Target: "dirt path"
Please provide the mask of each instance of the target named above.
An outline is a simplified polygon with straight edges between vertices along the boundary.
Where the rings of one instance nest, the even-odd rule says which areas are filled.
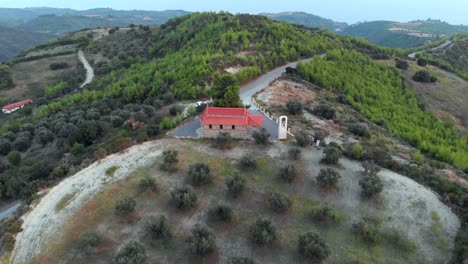
[[[85,86],[91,82],[94,78],[94,73],[93,69],[87,60],[82,50],[80,49],[78,52],[78,56],[80,61],[84,66],[86,70],[86,78],[85,80],[80,87],[81,88]]]
[[[171,140],[162,140],[158,141],[154,141],[135,146],[123,152],[109,156],[103,160],[93,163],[91,166],[64,180],[56,186],[52,188],[30,212],[23,216],[23,231],[17,234],[15,248],[12,253],[11,258],[12,263],[27,263],[31,258],[39,253],[44,242],[52,236],[59,226],[63,226],[72,214],[78,209],[89,199],[95,194],[99,192],[108,184],[124,178],[137,168],[151,164],[155,158],[159,156],[164,148],[170,144]],[[68,194],[75,194],[67,206],[59,211],[55,209],[57,204]],[[120,166],[113,176],[107,176],[104,171],[111,166]]]

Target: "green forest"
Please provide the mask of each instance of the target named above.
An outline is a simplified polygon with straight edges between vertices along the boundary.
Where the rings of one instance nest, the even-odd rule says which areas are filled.
[[[405,89],[399,74],[395,68],[378,64],[366,56],[354,51],[343,49],[328,50],[325,58],[314,60],[305,64],[299,64],[297,68],[303,78],[320,86],[343,93],[346,97],[346,101],[374,122],[384,123],[387,128],[423,151],[438,159],[457,166],[463,169],[468,169],[468,138],[458,136],[450,124],[441,123],[430,113],[426,112],[420,108],[417,100],[413,93]]]
[[[224,68],[239,64],[244,67],[236,76],[234,82],[241,83],[287,62],[322,54],[335,47],[355,49],[370,56],[381,58],[393,55],[391,49],[380,48],[365,41],[347,37],[340,37],[326,30],[312,29],[273,21],[265,17],[245,15],[233,15],[226,13],[196,13],[175,18],[156,28],[135,27],[130,30],[117,30],[101,42],[88,40],[81,43],[85,52],[96,52],[110,50],[111,61],[102,66],[96,65],[98,77],[85,89],[77,89],[69,79],[44,88],[43,96],[34,100],[37,108],[28,107],[4,118],[0,131],[0,151],[5,157],[11,154],[13,163],[6,158],[0,161],[0,195],[4,198],[21,198],[30,199],[32,193],[42,186],[46,186],[80,169],[83,161],[91,161],[143,141],[157,137],[164,130],[171,128],[182,119],[176,108],[171,116],[163,107],[172,105],[178,100],[201,98],[214,95],[212,89],[215,79],[224,73]],[[122,44],[129,42],[127,48],[119,48]],[[63,37],[62,42],[73,41]],[[13,157],[21,157],[18,162]]]

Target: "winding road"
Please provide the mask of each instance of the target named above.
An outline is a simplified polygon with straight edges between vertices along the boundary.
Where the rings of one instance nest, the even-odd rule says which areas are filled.
[[[277,68],[265,74],[241,87],[240,94],[241,99],[244,105],[251,105],[251,109],[256,109],[252,104],[252,99],[253,95],[265,88],[273,81],[284,73],[287,67],[291,67],[295,68],[298,62],[293,62]],[[314,58],[310,58],[308,59],[302,60],[302,62],[308,62]],[[325,55],[321,55],[322,58]]]
[[[453,43],[452,42],[451,40],[446,40],[444,43],[436,47],[429,49],[430,50],[435,50],[443,48]],[[408,55],[409,58],[414,59],[418,53],[424,52],[426,50],[421,50],[423,51],[417,51],[412,53]]]
[[[93,69],[87,60],[82,50],[80,49],[78,52],[78,57],[81,63],[82,63],[86,70],[86,78],[85,80],[80,87],[81,88],[82,88],[88,84],[91,83],[94,78],[94,71]]]

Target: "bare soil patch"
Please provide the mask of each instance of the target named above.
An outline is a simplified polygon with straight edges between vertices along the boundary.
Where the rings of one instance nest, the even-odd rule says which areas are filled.
[[[327,262],[334,263],[359,259],[374,263],[441,263],[448,260],[459,225],[457,217],[430,191],[406,177],[387,171],[382,171],[379,175],[384,181],[384,191],[378,200],[361,200],[358,182],[361,176],[362,168],[358,162],[342,159],[337,169],[343,177],[334,192],[323,192],[316,183],[316,176],[321,168],[328,167],[319,162],[322,156],[321,150],[303,149],[303,159],[295,163],[300,175],[298,183],[286,184],[278,180],[278,169],[291,162],[287,158],[288,143],[276,142],[267,148],[259,148],[251,142],[241,142],[237,147],[224,151],[213,149],[208,145],[194,141],[180,141],[172,139],[164,139],[133,147],[126,152],[110,156],[101,162],[94,164],[54,187],[25,218],[24,231],[20,233],[14,255],[16,260],[29,260],[35,255],[43,262],[67,259],[81,263],[107,263],[117,248],[128,240],[135,239],[144,244],[150,263],[203,263],[214,262],[225,263],[229,256],[250,256],[259,263],[303,263],[296,251],[297,235],[311,230],[320,234],[331,248],[332,255]],[[351,224],[369,214],[382,216],[384,223],[383,230],[399,230],[417,244],[415,252],[402,252],[388,240],[375,247],[367,247],[351,233]],[[170,192],[175,187],[187,184],[187,167],[195,162],[204,162],[210,165],[213,178],[212,184],[194,189],[198,197],[196,208],[184,211],[176,210],[171,203]],[[194,258],[190,253],[189,233],[195,224],[209,225],[216,233],[217,252],[205,259]],[[240,173],[247,179],[247,189],[239,199],[233,199],[226,195],[225,178],[232,175],[237,166],[237,160],[246,153],[251,153],[257,158],[257,170]],[[252,245],[248,238],[248,227],[257,216],[265,216],[272,220],[278,231],[278,240],[272,246],[263,248]],[[170,244],[151,243],[144,235],[143,224],[147,216],[167,214],[174,231],[174,238]],[[87,259],[74,259],[70,250],[81,233],[90,230],[98,233],[105,239]],[[315,223],[309,219],[309,210],[325,203],[337,210],[342,217],[342,222],[329,226]],[[209,208],[220,203],[230,205],[235,211],[235,220],[229,224],[218,224],[210,222],[207,215]],[[293,202],[293,206],[284,214],[274,213],[265,203],[270,192],[280,192],[286,194]],[[127,219],[116,218],[113,213],[113,206],[118,198],[132,196],[137,200],[136,213]],[[161,172],[159,168],[161,151],[168,148],[178,150],[180,154],[176,172]],[[139,179],[148,176],[154,178],[158,183],[159,193],[137,192]],[[59,212],[54,211],[55,203],[71,191],[76,191],[76,197]],[[435,212],[442,219],[439,228],[443,238],[431,232],[431,228],[435,223],[432,216]],[[120,166],[111,179],[104,175],[105,169],[116,164]]]
[[[28,97],[32,98],[41,97],[46,86],[52,85],[62,80],[64,76],[75,73],[77,69],[79,61],[76,54],[70,54],[72,55],[59,56],[41,59],[33,61],[19,63],[12,65],[13,76],[13,80],[16,86],[12,89],[0,91],[0,96],[3,96],[8,99],[19,99]],[[68,62],[69,68],[53,71],[48,68],[51,63],[58,63],[60,62]]]

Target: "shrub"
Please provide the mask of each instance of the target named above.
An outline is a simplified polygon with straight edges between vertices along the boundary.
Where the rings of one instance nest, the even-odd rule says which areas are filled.
[[[418,150],[414,152],[411,155],[413,159],[416,163],[421,164],[424,162],[424,155]]]
[[[262,245],[272,244],[277,238],[276,228],[273,226],[272,222],[268,219],[260,218],[256,218],[252,224],[249,229],[249,236],[252,241],[253,242],[259,245],[264,246]]]
[[[230,133],[226,132],[221,132],[215,137],[214,141],[214,145],[216,148],[223,149],[229,148],[231,143],[233,142],[233,139]]]
[[[327,258],[331,254],[330,250],[325,242],[315,233],[311,232],[307,232],[299,236],[298,243],[298,252],[304,257],[312,259],[316,263],[320,263]]]
[[[339,173],[335,170],[333,169],[327,168],[325,169],[321,169],[319,175],[317,176],[317,180],[319,184],[322,188],[326,188],[335,187],[341,177]]]
[[[17,151],[12,151],[8,154],[7,158],[10,164],[14,166],[18,166],[21,162],[22,156],[21,158],[21,153]]]
[[[301,147],[306,147],[312,145],[313,142],[311,136],[306,133],[302,131],[295,135],[295,140],[297,145]]]
[[[352,123],[348,125],[348,130],[352,133],[356,135],[361,137],[368,138],[370,137],[370,133],[369,128],[366,123]]]
[[[229,206],[223,205],[218,205],[210,210],[209,214],[211,219],[218,222],[228,222],[232,220],[233,216],[233,210]]]
[[[134,212],[135,210],[136,203],[135,199],[131,198],[132,197],[128,197],[126,198],[120,199],[116,202],[115,207],[115,214],[118,216],[126,216]]]
[[[73,156],[78,156],[84,153],[85,149],[85,146],[84,145],[79,143],[75,143],[72,147],[70,151]]]
[[[367,160],[363,162],[363,164],[364,172],[366,176],[376,176],[376,174],[380,171],[380,167],[375,163],[372,160],[370,161]]]
[[[96,233],[91,231],[85,233],[80,236],[76,246],[78,251],[82,252],[86,255],[90,254],[93,248],[95,248],[101,241],[101,237]]]
[[[381,223],[382,223],[380,219],[373,217],[364,217],[363,220],[353,224],[352,227],[353,233],[363,240],[364,241],[370,244],[374,244],[378,242],[380,239],[380,231]]]
[[[108,176],[112,176],[119,168],[119,166],[112,166],[110,167],[105,170],[105,174]]]
[[[428,61],[426,59],[422,58],[418,58],[416,62],[418,63],[416,64],[422,67],[426,67],[428,63]]]
[[[396,67],[400,69],[407,70],[409,67],[409,63],[405,60],[398,58],[397,57],[395,64]]]
[[[383,184],[380,179],[376,176],[364,176],[359,182],[360,187],[361,185],[363,196],[368,197],[372,197],[380,193],[383,189]]]
[[[167,117],[164,117],[160,124],[160,130],[168,130],[173,128],[174,126],[174,124],[170,117],[165,116]]]
[[[167,218],[165,215],[161,215],[159,218],[152,216],[147,219],[144,225],[144,230],[147,236],[152,240],[161,240],[164,242],[166,242],[172,238],[172,232]]]
[[[362,145],[357,143],[353,145],[352,150],[353,158],[357,160],[360,160],[362,156],[363,149]]]
[[[242,156],[238,163],[240,169],[245,170],[255,170],[257,167],[257,163],[253,155],[246,154]]]
[[[231,257],[227,259],[227,264],[254,264],[257,263],[253,260],[249,258],[245,257]]]
[[[299,100],[295,99],[294,99],[287,102],[286,106],[288,110],[289,114],[294,115],[302,114],[303,110],[303,105]]]
[[[291,207],[292,203],[290,199],[285,195],[280,193],[271,193],[269,196],[268,200],[268,204],[270,208],[271,209],[275,212],[279,213],[283,213],[285,212]]]
[[[49,69],[54,71],[55,70],[64,69],[69,67],[68,63],[66,62],[59,62],[55,63],[51,63],[49,66]]]
[[[201,256],[205,256],[213,252],[215,248],[216,244],[215,243],[215,236],[212,230],[206,227],[203,227],[197,226],[192,230],[191,243],[191,249],[192,253]]]
[[[288,165],[280,169],[279,175],[281,179],[285,182],[290,183],[292,183],[297,176],[297,172],[295,166],[293,165]]]
[[[337,164],[342,155],[342,154],[341,150],[332,145],[328,145],[325,149],[324,151],[324,155],[322,159],[325,163],[332,164]]]
[[[328,119],[334,119],[336,116],[336,111],[334,107],[328,104],[324,103],[320,103],[319,105],[313,108],[312,113],[323,118]]]
[[[149,176],[146,176],[140,180],[138,184],[138,188],[140,192],[147,192],[145,191],[157,192],[158,190],[157,185],[155,179]]]
[[[175,116],[181,112],[181,108],[178,106],[171,106],[169,110],[170,115]]]
[[[186,187],[181,187],[176,189],[171,192],[171,197],[173,201],[176,205],[178,209],[186,209],[191,208],[196,205],[197,197],[192,188],[185,186]]]
[[[11,150],[11,144],[9,140],[5,138],[4,139],[0,139],[0,155],[4,155],[8,154]]]
[[[417,82],[429,83],[433,83],[437,81],[437,78],[433,76],[427,71],[421,70],[422,71],[418,71],[413,75],[412,79]]]
[[[4,242],[3,246],[6,251],[11,252],[14,248],[16,241],[15,235],[11,233],[7,232],[4,235]]]
[[[29,148],[31,144],[31,140],[28,136],[24,135],[19,135],[13,143],[14,149],[20,151],[24,152],[25,151]]]
[[[270,135],[266,129],[262,127],[259,131],[254,131],[252,134],[253,139],[255,140],[256,144],[262,145],[266,145],[269,143],[269,139]]]
[[[188,174],[191,182],[193,185],[198,186],[204,185],[210,183],[212,179],[210,173],[210,169],[208,165],[204,163],[195,163],[190,166]]]
[[[295,160],[299,160],[301,158],[302,150],[298,148],[292,148],[288,150],[288,155],[290,159]]]
[[[325,204],[313,209],[310,213],[310,216],[313,221],[319,222],[324,224],[337,223],[341,221],[342,217],[337,211]]]
[[[145,249],[141,244],[135,241],[131,241],[121,248],[114,257],[113,259],[113,263],[116,264],[138,264],[145,263],[147,257]]]
[[[166,150],[162,152],[163,158],[163,164],[161,164],[160,168],[161,170],[172,171],[176,168],[174,166],[178,161],[178,152],[174,150]]]
[[[237,198],[243,191],[245,187],[246,179],[239,175],[240,174],[236,174],[226,179],[226,185],[228,189],[228,192],[232,197]]]

